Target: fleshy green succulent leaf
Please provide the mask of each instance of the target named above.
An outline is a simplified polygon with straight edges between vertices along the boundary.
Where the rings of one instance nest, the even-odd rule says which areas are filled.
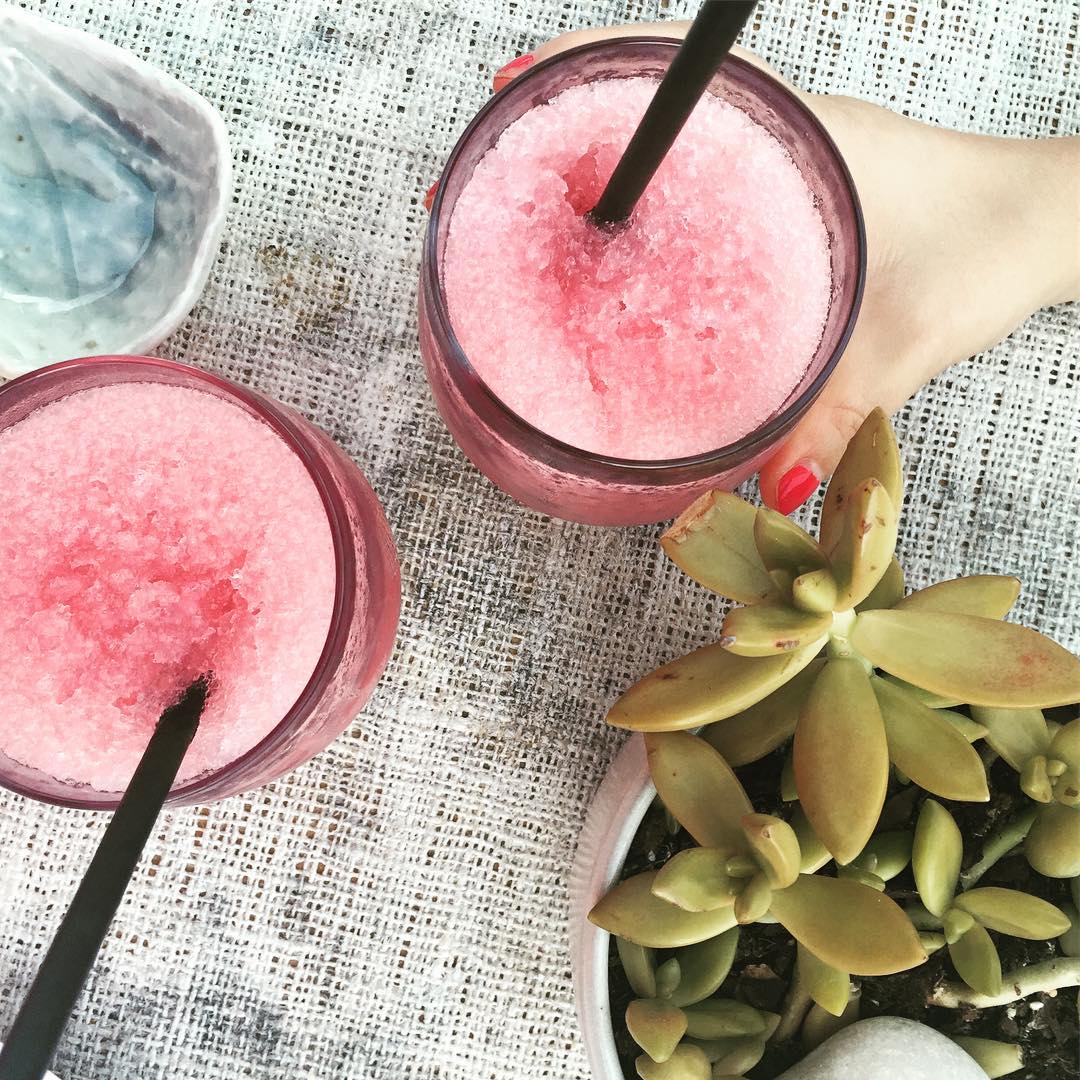
[[[1047,758],[1041,754],[1028,759],[1020,773],[1020,787],[1032,800],[1042,803],[1048,803],[1053,801],[1053,787],[1047,771]]]
[[[889,568],[897,540],[898,512],[884,486],[876,479],[868,479],[851,491],[843,517],[843,528],[836,544],[830,553],[832,569],[838,583],[837,610],[853,608],[869,596]]]
[[[848,974],[823,962],[805,946],[798,942],[797,949],[797,978],[802,984],[813,1001],[825,1010],[835,1016],[841,1015],[848,1004],[851,992],[851,982]]]
[[[801,858],[800,871],[804,874],[813,874],[832,860],[832,855],[817,836],[801,805],[796,805],[790,822],[799,842]]]
[[[826,568],[829,560],[816,541],[800,527],[784,515],[765,507],[759,507],[756,513],[754,524],[754,541],[762,562],[769,571],[784,570],[795,576]]]
[[[950,908],[945,914],[942,920],[944,935],[947,944],[951,945],[955,943],[969,931],[975,923],[973,916],[958,908]]]
[[[679,962],[675,957],[671,957],[656,968],[657,997],[668,1000],[677,988],[681,979],[681,968]]]
[[[945,947],[947,943],[945,936],[939,933],[924,931],[920,931],[919,935],[920,941],[925,951],[929,954],[931,954]]]
[[[661,537],[661,545],[669,557],[686,573],[706,588],[746,605],[777,597],[776,587],[760,558],[754,540],[755,507],[738,497],[727,492],[711,491],[700,497],[685,510]]]
[[[853,864],[848,864],[837,868],[837,876],[852,880],[879,891],[884,891],[885,881],[877,874],[859,867]]]
[[[861,603],[856,606],[856,610],[860,611],[894,607],[904,597],[904,581],[902,568],[894,555],[881,579],[871,592]]]
[[[915,830],[912,854],[912,868],[919,896],[926,908],[934,915],[941,918],[951,906],[959,876],[963,852],[962,836],[951,814],[933,799],[926,799],[921,807]]]
[[[954,800],[984,802],[989,799],[985,767],[978,753],[963,735],[938,712],[927,707],[897,686],[875,677],[871,682],[883,718],[890,760],[922,788],[941,797]]]
[[[766,1011],[762,1009],[758,1009],[759,1014],[762,1018],[765,1024],[765,1028],[761,1035],[766,1041],[771,1040],[780,1024],[782,1018],[779,1014]]]
[[[756,1009],[743,1003],[723,998],[713,998],[685,1008],[688,1022],[687,1034],[693,1038],[709,1040],[734,1036],[759,1035],[765,1030],[766,1021]]]
[[[597,903],[589,914],[590,921],[610,933],[647,947],[669,949],[695,944],[722,933],[736,924],[731,906],[700,914],[688,912],[655,896],[651,891],[656,872],[647,872],[627,879],[617,884]]]
[[[1054,736],[1048,751],[1048,770],[1053,770],[1054,797],[1057,802],[1075,808],[1080,802],[1080,719],[1075,719],[1061,728]]]
[[[607,721],[617,727],[646,731],[671,731],[697,727],[731,717],[762,700],[801,671],[815,658],[820,646],[815,645],[767,657],[752,658],[736,655],[720,644],[705,646],[652,672],[624,693],[608,713]]]
[[[668,1061],[686,1032],[687,1020],[682,1010],[664,1001],[652,999],[641,999],[630,1002],[625,1014],[627,1030],[635,1042],[654,1062],[661,1063]]]
[[[840,1016],[835,1016],[814,1003],[804,1019],[800,1032],[800,1047],[807,1053],[815,1049],[838,1032],[849,1026],[859,1019],[861,992],[853,991],[845,1008]]]
[[[780,795],[783,802],[792,802],[797,801],[798,795],[794,769],[794,761],[793,750],[789,750],[785,756],[781,772],[780,783]]]
[[[768,573],[775,585],[780,602],[785,603],[791,603],[791,591],[794,580],[794,576],[790,571],[784,570],[773,570]],[[777,601],[763,601],[767,603],[775,602]]]
[[[759,869],[755,859],[750,854],[737,854],[728,859],[726,866],[728,874],[734,878],[743,878],[748,879],[754,876]]]
[[[713,1062],[713,1080],[729,1077],[740,1078],[759,1063],[765,1053],[766,1039],[759,1035],[727,1038],[722,1040],[712,1040],[703,1049]]]
[[[728,1051],[731,1046],[735,1044],[739,1037],[735,1037],[713,1040],[700,1040],[687,1037],[684,1041],[684,1045],[690,1045],[700,1048],[713,1067],[713,1080],[716,1076],[716,1064]]]
[[[802,875],[792,886],[774,891],[770,913],[800,942],[826,964],[856,975],[881,975],[892,974],[918,965],[926,959],[915,929],[901,908],[888,896],[853,881],[819,876]]]
[[[816,614],[804,612],[783,604],[770,602],[748,607],[734,608],[724,619],[721,643],[734,654],[746,657],[765,657],[804,648],[817,641],[819,649],[833,622],[831,613]]]
[[[876,478],[885,488],[893,504],[899,509],[902,503],[903,487],[899,454],[889,418],[877,407],[867,417],[849,444],[829,483],[822,507],[819,541],[826,553],[833,549],[842,532],[844,515],[851,492],[869,478]]]
[[[829,568],[815,570],[801,575],[792,580],[791,595],[794,606],[801,611],[813,613],[829,613],[835,610],[839,589],[837,582]]]
[[[637,1058],[635,1065],[640,1080],[713,1080],[712,1068],[702,1049],[684,1043],[676,1048],[666,1062],[658,1063],[645,1054]]]
[[[1062,760],[1069,768],[1074,769],[1080,768],[1080,717],[1062,726],[1053,736],[1048,752],[1048,758]]]
[[[903,871],[910,862],[913,848],[913,834],[906,830],[890,830],[875,834],[854,863],[865,867],[887,882]]]
[[[1055,780],[1055,799],[1061,804],[1076,809],[1080,804],[1080,773],[1073,769]]]
[[[685,1039],[683,1043],[684,1047],[697,1047],[708,1059],[713,1068],[713,1080],[742,1080],[746,1079],[740,1074],[730,1074],[730,1072],[718,1072],[716,1063],[730,1051],[739,1042],[740,1038],[754,1039],[758,1037],[752,1036],[733,1036],[729,1039]]]
[[[825,663],[824,659],[818,658],[767,697],[740,713],[705,728],[701,734],[723,757],[734,768],[759,760],[786,741],[793,735],[802,705],[815,679]]]
[[[995,620],[1002,619],[1012,607],[1020,592],[1020,580],[1011,576],[987,575],[974,575],[941,582],[910,594],[894,605],[897,610],[913,610],[978,616]]]
[[[875,664],[895,675],[941,695],[955,695],[974,705],[1023,708],[1069,704],[1080,699],[1080,660],[1052,640],[1028,628],[974,616],[911,610],[876,611],[860,613],[850,636],[851,644]]]
[[[932,709],[949,709],[964,703],[958,697],[935,694],[913,684],[886,673],[880,677],[905,691],[909,695],[913,696],[923,704]]]
[[[1051,736],[1041,710],[1037,708],[1011,709],[973,706],[971,712],[973,719],[986,729],[986,741],[1012,768],[1019,772],[1030,758],[1041,754],[1045,755],[1049,748]]]
[[[1023,1067],[1023,1055],[1019,1045],[994,1040],[953,1034],[950,1038],[962,1049],[973,1058],[990,1080],[994,1080],[1012,1073]]]
[[[764,872],[770,886],[780,888],[790,885],[798,876],[800,871],[801,855],[796,834],[788,823],[771,815],[752,813],[743,817],[741,827],[752,854]]]
[[[739,927],[735,927],[715,937],[679,950],[677,957],[680,965],[681,975],[680,983],[669,999],[672,1004],[680,1006],[693,1005],[710,997],[716,992],[727,977],[733,964],[739,938]]]
[[[868,675],[858,660],[842,659],[829,661],[813,685],[799,719],[794,742],[796,784],[802,806],[822,843],[843,864],[860,853],[874,830],[883,805],[888,779],[888,750],[883,722]]]
[[[734,913],[739,925],[754,923],[769,911],[772,894],[772,889],[765,871],[760,871],[748,880],[736,897],[734,903]]]
[[[616,943],[621,965],[633,992],[639,997],[652,998],[657,996],[657,989],[655,973],[655,956],[653,950],[618,937]]]
[[[729,854],[744,851],[746,846],[741,826],[742,818],[753,809],[741,784],[728,764],[715,749],[699,737],[683,732],[665,732],[646,735],[645,742],[650,773],[662,802],[697,842],[704,847],[721,849]]]
[[[659,871],[653,885],[653,894],[687,911],[696,912],[710,911],[733,904],[735,893],[732,881],[725,870],[725,864],[730,855],[730,850],[697,847],[678,852]]]
[[[1072,903],[1066,903],[1062,908],[1070,922],[1070,928],[1057,938],[1059,947],[1066,956],[1073,957],[1080,957],[1080,912]]]
[[[1044,900],[1016,890],[994,887],[973,888],[955,898],[955,905],[970,914],[987,929],[1029,940],[1046,940],[1059,936],[1069,928],[1069,919],[1061,909]]]
[[[1001,992],[1001,967],[998,952],[988,932],[976,922],[964,935],[948,946],[950,957],[958,973],[965,983],[978,993],[993,996]]]
[[[1025,840],[1024,849],[1027,860],[1036,871],[1050,878],[1073,878],[1080,875],[1080,810],[1057,803],[1052,803],[1040,808],[1034,823]]]
[[[948,721],[966,740],[969,744],[973,743],[986,736],[988,732],[986,728],[963,714],[948,708],[935,709],[939,716]]]

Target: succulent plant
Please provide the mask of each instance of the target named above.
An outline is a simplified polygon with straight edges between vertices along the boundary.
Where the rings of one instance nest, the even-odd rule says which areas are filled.
[[[1019,594],[1019,582],[1014,577],[985,575],[957,578],[905,595],[903,576],[894,557],[902,490],[899,454],[887,417],[875,409],[854,436],[826,491],[818,540],[781,515],[724,492],[708,492],[679,517],[660,540],[666,553],[699,584],[742,603],[725,617],[720,640],[654,671],[622,695],[607,716],[612,725],[648,732],[694,729],[708,724],[704,737],[735,767],[757,759],[793,737],[793,785],[814,833],[839,864],[848,863],[864,849],[879,821],[891,765],[931,794],[952,800],[985,801],[988,796],[984,764],[971,742],[984,728],[950,709],[961,702],[986,710],[1033,710],[1080,700],[1080,660],[1049,639],[1025,627],[1001,621]],[[1056,778],[1063,792],[1074,789],[1078,774],[1070,767]]]
[[[935,800],[926,799],[921,807],[914,837],[912,867],[919,895],[928,912],[940,922],[954,967],[965,983],[977,992],[990,996],[999,994],[1002,989],[1001,963],[990,930],[1032,940],[1047,940],[1067,933],[1071,925],[1070,916],[1049,902],[1016,890],[992,887],[976,888],[957,894],[963,850],[962,835],[951,814]]]
[[[609,713],[610,723],[644,733],[650,772],[663,808],[697,845],[678,852],[659,867],[621,880],[595,905],[589,919],[617,937],[622,966],[637,997],[626,1010],[627,1029],[642,1051],[635,1068],[645,1080],[708,1080],[752,1070],[769,1042],[800,1036],[806,1050],[859,1015],[857,977],[899,973],[924,962],[928,952],[946,948],[961,981],[936,985],[929,1000],[947,1007],[986,1007],[1080,982],[1080,895],[1067,910],[1014,889],[976,886],[983,873],[1021,844],[1033,870],[1050,877],[1075,877],[1080,870],[1080,719],[1058,727],[1040,709],[1080,701],[1080,660],[1037,632],[1002,621],[1019,593],[1016,578],[986,575],[960,578],[907,594],[894,550],[902,491],[898,451],[886,417],[875,410],[855,435],[826,492],[818,541],[787,519],[720,491],[693,504],[661,538],[666,553],[699,583],[742,603],[725,617],[720,640],[658,669],[622,695]],[[781,924],[796,942],[796,961],[781,1017],[717,996],[733,965],[741,928],[756,922]],[[987,766],[997,756],[1015,770],[1032,804],[986,841],[980,858],[961,873],[963,843],[955,820],[941,803],[918,792],[962,803],[988,801]],[[761,759],[793,740],[780,781],[784,817],[756,812],[733,769]],[[1003,976],[992,932],[1036,940],[1058,938],[1063,957]],[[1020,1058],[1010,1045],[968,1038],[969,1051],[1003,1069]],[[910,867],[923,907],[904,910],[888,893],[888,883]],[[885,808],[891,773],[901,787]],[[905,826],[918,806],[914,832]]]
[[[626,1010],[627,1029],[644,1053],[638,1064],[639,1076],[667,1080],[695,1075],[697,1055],[683,1053],[669,1065],[687,1035],[714,1070],[719,1062],[730,1074],[745,1071],[755,1064],[779,1021],[737,1002],[713,996],[731,969],[740,925],[768,918],[783,925],[799,944],[799,963],[814,1001],[829,1014],[842,1015],[850,999],[850,974],[883,975],[911,968],[927,958],[917,932],[901,907],[874,887],[849,878],[802,874],[803,853],[793,827],[778,817],[755,812],[739,780],[719,752],[698,736],[683,731],[646,735],[650,771],[663,805],[699,845],[678,853],[659,870],[635,875],[617,884],[593,909],[589,919],[618,938],[623,967],[638,998]],[[673,950],[671,957],[656,968],[654,949]]]
[[[778,817],[755,813],[741,784],[723,756],[702,739],[685,731],[647,734],[646,745],[650,769],[660,800],[699,845],[676,855],[660,870],[629,878],[614,887],[594,908],[589,918],[608,931],[646,948],[674,948],[691,945],[740,925],[771,916],[820,961],[846,974],[883,975],[910,968],[926,959],[917,934],[901,908],[874,888],[851,879],[818,877],[801,873],[802,853],[794,828]]]
[[[972,707],[972,716],[986,730],[985,741],[1008,764],[1020,774],[1022,789],[1040,806],[1031,819],[1024,843],[1025,854],[1034,869],[1047,877],[1072,878],[1080,875],[1080,718],[1052,731],[1039,709],[1014,710]]]

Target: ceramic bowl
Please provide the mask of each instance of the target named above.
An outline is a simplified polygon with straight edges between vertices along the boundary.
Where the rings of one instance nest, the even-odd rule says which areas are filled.
[[[144,354],[177,328],[200,296],[219,243],[231,187],[231,164],[223,119],[208,102],[173,78],[122,50],[81,31],[64,28],[15,7],[0,9],[0,376],[14,376],[51,363],[92,354]]]

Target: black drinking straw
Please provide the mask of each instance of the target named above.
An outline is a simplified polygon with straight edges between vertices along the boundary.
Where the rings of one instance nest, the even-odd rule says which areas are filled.
[[[197,731],[210,688],[209,676],[201,675],[162,715],[122,800],[109,823],[89,867],[61,923],[0,1052],[0,1080],[39,1080],[45,1073],[68,1018],[79,995],[185,755]]]
[[[596,205],[588,215],[598,224],[613,224],[628,218],[754,9],[757,0],[705,0]]]

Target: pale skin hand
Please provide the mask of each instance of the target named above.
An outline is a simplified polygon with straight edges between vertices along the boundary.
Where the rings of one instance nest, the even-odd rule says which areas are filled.
[[[1039,307],[1080,299],[1080,137],[1024,140],[965,134],[921,124],[861,99],[808,94],[790,87],[822,121],[841,151],[858,189],[866,223],[868,254],[866,286],[857,326],[834,375],[814,406],[760,471],[763,501],[787,513],[812,493],[814,483],[792,484],[800,465],[819,479],[830,475],[851,435],[875,405],[894,413],[926,380],[1000,341]],[[689,22],[580,30],[558,37],[534,50],[536,62],[585,42],[627,35],[683,36]],[[530,65],[519,61],[496,75],[496,88]],[[757,57],[736,48],[740,56],[781,78]]]

